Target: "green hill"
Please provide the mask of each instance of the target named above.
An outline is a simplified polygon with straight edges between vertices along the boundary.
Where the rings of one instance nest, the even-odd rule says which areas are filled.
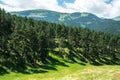
[[[37,21],[30,18],[16,16],[5,12],[4,10],[0,9],[0,41],[0,80],[35,80],[33,79],[40,80],[60,80],[81,79],[86,80],[90,79],[92,80],[101,79],[105,80],[110,79],[119,79],[119,75],[120,55],[120,36],[117,35],[94,31],[85,28],[77,27],[73,27],[42,21]],[[114,66],[117,65],[119,66]]]
[[[39,9],[37,10],[31,10],[16,12],[11,12],[11,14],[14,14],[18,16],[28,17],[32,18],[36,20],[41,20],[49,22],[63,24],[69,26],[79,26],[87,28],[94,30],[106,32],[117,34],[120,34],[120,21],[116,21],[111,19],[103,19],[96,16],[92,14],[88,13],[78,13],[80,12],[72,13],[63,13],[57,12],[46,10]]]

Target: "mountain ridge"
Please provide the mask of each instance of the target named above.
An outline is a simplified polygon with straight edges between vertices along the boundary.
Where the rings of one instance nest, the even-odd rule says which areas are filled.
[[[95,30],[100,31],[107,32],[115,34],[120,34],[120,29],[119,24],[120,26],[120,21],[116,21],[112,19],[106,19],[100,18],[93,14],[85,12],[81,13],[80,12],[68,13],[64,13],[47,10],[41,9],[37,9],[35,10],[30,10],[15,12],[9,12],[12,14],[16,14],[14,15],[20,16],[32,18],[35,20],[41,20],[49,22],[63,24],[69,26],[79,26],[91,29],[91,30]]]

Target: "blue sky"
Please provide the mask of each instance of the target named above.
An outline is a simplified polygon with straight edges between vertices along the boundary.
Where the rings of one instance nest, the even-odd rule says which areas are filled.
[[[70,3],[74,3],[76,1],[74,0],[57,0],[59,5],[62,6],[64,6],[64,2]],[[106,3],[109,4],[114,0],[105,0]]]
[[[105,2],[108,4],[112,4],[110,3],[114,0],[105,0]]]
[[[66,12],[70,13],[75,12],[85,12],[92,13],[100,17],[108,18],[117,17],[115,16],[120,16],[120,0],[0,0],[0,7],[3,8],[7,11],[20,11],[24,10],[37,9],[46,9],[54,11],[62,12]]]
[[[65,1],[67,3],[74,3],[75,0],[57,0],[59,5],[62,6],[66,6],[64,5]]]

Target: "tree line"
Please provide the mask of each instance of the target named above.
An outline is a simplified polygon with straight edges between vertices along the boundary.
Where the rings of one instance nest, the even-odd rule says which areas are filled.
[[[100,32],[93,31],[85,28],[77,27],[72,27],[58,24],[50,23],[43,21],[36,21],[32,19],[24,17],[19,17],[5,12],[5,10],[1,9],[0,10],[0,64],[7,67],[12,69],[14,67],[13,66],[18,68],[20,67],[24,67],[27,65],[32,66],[39,63],[47,63],[50,57],[50,53],[57,55],[62,58],[68,60],[72,62],[84,62],[94,64],[98,63],[113,64],[120,64],[120,36],[112,34]]]

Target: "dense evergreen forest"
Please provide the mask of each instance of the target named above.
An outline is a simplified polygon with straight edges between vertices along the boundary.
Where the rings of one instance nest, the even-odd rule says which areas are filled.
[[[27,66],[33,66],[39,64],[45,64],[54,62],[54,60],[51,56],[51,54],[56,55],[70,62],[78,62],[76,63],[83,62],[93,64],[120,64],[120,36],[115,35],[101,32],[92,31],[88,29],[77,27],[72,27],[56,24],[46,22],[42,21],[36,21],[32,19],[28,18],[19,17],[14,15],[9,15],[11,14],[7,13],[2,9],[0,9],[0,65],[7,67],[12,70],[12,69],[19,68],[24,68]]]

